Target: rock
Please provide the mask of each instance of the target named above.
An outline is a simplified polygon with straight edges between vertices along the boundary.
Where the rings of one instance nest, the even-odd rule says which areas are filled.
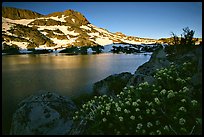
[[[153,73],[157,70],[155,69],[165,68],[163,67],[168,67],[170,64],[171,63],[167,60],[166,53],[162,47],[161,49],[159,49],[154,52],[153,53],[149,61],[145,63],[139,67],[138,68],[135,73],[133,77],[130,80],[127,85],[127,86],[134,85],[134,86],[138,85],[138,84],[146,81],[150,84],[154,82]]]
[[[124,72],[122,73],[109,76],[106,78],[98,82],[94,83],[93,90],[94,94],[99,95],[104,95],[102,94],[110,95],[117,94],[117,92],[119,92],[125,87],[127,83],[133,75],[130,73],[128,72]]]
[[[31,96],[23,100],[19,105],[19,107],[14,114],[11,127],[10,134],[15,135],[23,135],[27,134],[34,135],[49,135],[53,134],[58,135],[62,134],[63,135],[69,132],[73,123],[72,117],[74,112],[76,111],[76,107],[74,103],[68,98],[59,95],[55,93],[47,92],[49,93],[45,93]]]
[[[192,81],[191,79],[193,86],[201,86],[202,84],[202,72],[198,72],[200,73],[197,73],[192,76]]]

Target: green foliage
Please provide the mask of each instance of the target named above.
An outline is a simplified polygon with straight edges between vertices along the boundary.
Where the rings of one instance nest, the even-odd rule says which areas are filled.
[[[103,46],[98,45],[96,46],[91,47],[94,52],[95,50],[95,53],[101,53],[104,48]]]
[[[190,71],[193,64],[189,62],[184,62],[180,67],[173,64],[170,67],[161,69],[156,72],[154,76],[157,81],[151,85],[146,82],[140,84],[136,87],[132,86],[123,88],[125,89],[115,96],[109,96],[105,95],[101,96],[96,96],[92,99],[86,103],[81,106],[80,110],[75,112],[73,118],[76,122],[83,120],[87,122],[87,126],[84,134],[122,134],[151,135],[180,135],[201,134],[202,125],[201,123],[202,119],[201,108],[202,101],[195,96],[192,92],[199,92],[193,90],[190,82],[193,72]]]
[[[19,47],[17,45],[13,44],[11,46],[4,43],[3,46],[3,50],[2,51],[3,53],[14,54],[18,54],[19,52]]]
[[[71,53],[69,54],[73,53],[71,54],[75,53],[78,53],[79,51],[78,47],[72,46],[71,47],[67,47],[67,48],[59,52],[62,53]]]
[[[195,31],[191,30],[187,27],[183,29],[183,35],[182,33],[180,39],[176,34],[172,33],[172,38],[171,42],[167,43],[170,45],[166,47],[165,50],[169,55],[169,58],[175,58],[176,55],[178,55],[188,52],[186,51],[191,51],[192,49],[196,47],[195,44],[195,43],[198,39],[193,38]]]

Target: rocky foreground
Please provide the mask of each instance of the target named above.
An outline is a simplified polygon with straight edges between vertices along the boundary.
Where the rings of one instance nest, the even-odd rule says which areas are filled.
[[[58,95],[55,93],[43,93],[39,95],[34,95],[27,98],[20,103],[18,108],[13,116],[12,126],[9,134],[15,135],[26,134],[38,134],[47,135],[54,134],[56,135],[61,134],[65,135],[66,134],[90,134],[86,131],[87,127],[87,119],[83,118],[77,121],[73,120],[77,118],[75,111],[79,111],[79,108],[74,103],[71,99]],[[173,64],[176,66],[180,66],[186,62],[190,62],[194,65],[195,69],[193,69],[194,72],[191,78],[187,78],[190,80],[189,84],[190,84],[189,88],[193,91],[198,89],[198,93],[194,93],[201,101],[201,97],[200,97],[202,89],[200,88],[202,84],[202,48],[201,46],[194,49],[176,57],[173,62],[168,56],[168,55],[163,48],[156,50],[148,62],[139,67],[133,75],[129,73],[123,73],[115,75],[110,76],[105,79],[98,82],[94,84],[94,95],[109,95],[114,97],[121,92],[124,88],[131,87],[131,88],[136,87],[141,83],[146,82],[149,84],[154,83],[156,79],[154,76],[155,72],[163,68],[169,67]],[[176,134],[177,131],[174,133],[171,126],[164,126],[167,128],[164,130],[172,130],[173,134]],[[200,131],[193,128],[189,134],[193,134],[193,132],[198,132]],[[97,132],[93,132],[93,134],[105,134],[98,130]],[[182,133],[187,133],[186,129],[182,128]],[[145,134],[146,130],[142,130],[141,134]],[[133,115],[131,118],[132,119],[136,118]],[[185,122],[182,118],[180,122]],[[103,119],[103,122],[106,122],[106,119]],[[157,130],[159,135],[160,131],[161,130]],[[165,86],[169,86],[167,82]],[[117,130],[116,133],[121,134]],[[120,120],[123,119],[119,116]],[[158,105],[159,103],[158,99],[157,101]],[[147,125],[151,127],[151,124]],[[165,69],[163,70],[165,74]]]

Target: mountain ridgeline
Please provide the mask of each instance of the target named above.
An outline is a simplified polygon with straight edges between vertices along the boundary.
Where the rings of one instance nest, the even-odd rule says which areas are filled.
[[[70,9],[61,12],[57,12],[51,13],[47,15],[43,15],[29,10],[20,9],[8,7],[3,7],[2,10],[2,49],[9,46],[16,46],[20,49],[37,49],[35,48],[42,49],[59,49],[76,46],[78,47],[91,46],[91,47],[96,46],[104,46],[112,44],[130,44],[136,46],[142,44],[151,44],[160,43],[163,42],[155,39],[135,37],[136,36],[128,36],[120,32],[112,33],[105,29],[97,27],[92,24],[79,12]]]
[[[26,19],[33,19],[38,18],[43,16],[45,15],[39,14],[39,13],[28,10],[14,8],[6,7],[2,7],[2,17],[11,19],[15,20]]]

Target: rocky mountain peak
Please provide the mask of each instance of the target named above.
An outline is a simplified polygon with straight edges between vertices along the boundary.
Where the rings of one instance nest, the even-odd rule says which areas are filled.
[[[44,17],[53,17],[64,18],[64,19],[67,23],[76,25],[77,26],[90,24],[88,20],[84,17],[85,16],[80,13],[80,12],[72,10],[73,9],[69,9],[67,10],[66,10],[62,12],[56,12],[49,14],[46,16]]]

